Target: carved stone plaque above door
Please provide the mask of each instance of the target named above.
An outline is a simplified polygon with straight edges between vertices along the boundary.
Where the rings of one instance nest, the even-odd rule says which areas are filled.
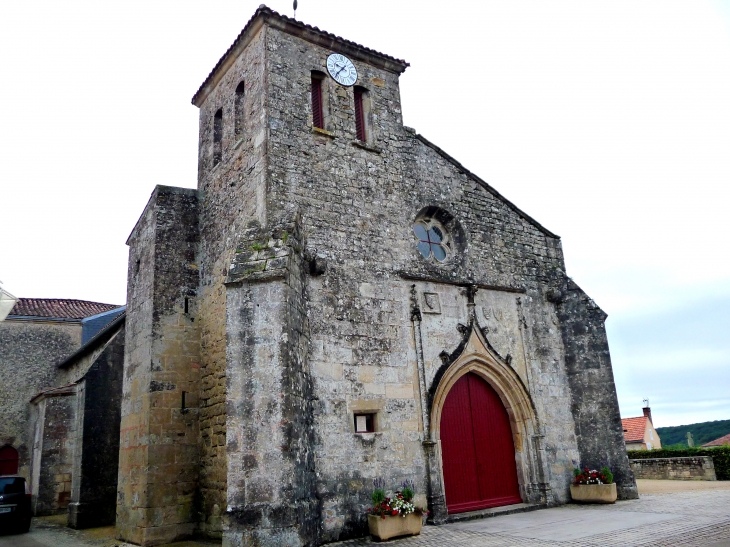
[[[421,311],[424,313],[435,314],[441,314],[441,306],[440,299],[438,293],[430,292],[423,292],[423,306]]]

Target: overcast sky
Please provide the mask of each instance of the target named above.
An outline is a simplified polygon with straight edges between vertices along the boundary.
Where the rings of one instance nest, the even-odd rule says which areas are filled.
[[[730,0],[644,1],[388,1],[299,0],[298,19],[412,63],[400,80],[405,123],[451,154],[562,239],[568,273],[609,314],[607,325],[622,416],[641,415],[642,398],[649,397],[656,427],[730,418],[730,274],[728,212],[730,173]],[[125,302],[127,249],[125,242],[156,184],[196,187],[198,111],[189,100],[259,5],[259,1],[128,0],[124,2],[26,0],[4,3],[0,12],[0,96],[3,112],[0,129],[0,278],[7,290],[19,297],[73,298],[121,304]],[[292,16],[292,0],[271,0],[268,7]]]

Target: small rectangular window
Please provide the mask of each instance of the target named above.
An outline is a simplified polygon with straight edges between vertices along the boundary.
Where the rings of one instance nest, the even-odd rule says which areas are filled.
[[[364,106],[364,96],[366,92],[362,87],[355,87],[354,90],[355,110],[356,134],[357,139],[363,142],[366,142],[366,128]]]
[[[354,417],[355,433],[370,433],[375,431],[375,414],[371,413],[362,413],[360,414],[355,414]]]
[[[313,126],[324,130],[324,117],[322,95],[322,79],[319,73],[314,72],[312,73],[311,84],[312,88],[311,92],[312,102]]]

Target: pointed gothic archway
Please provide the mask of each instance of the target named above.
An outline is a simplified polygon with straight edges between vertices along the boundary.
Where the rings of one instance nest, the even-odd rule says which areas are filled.
[[[468,339],[461,352],[439,378],[433,396],[430,415],[431,437],[438,447],[437,462],[447,513],[455,513],[522,502],[545,503],[544,457],[541,453],[539,427],[536,414],[526,388],[519,376],[497,353],[477,328],[471,328]],[[465,445],[472,443],[471,455]]]
[[[441,443],[445,494],[447,509],[450,514],[512,504],[521,503],[510,420],[506,410],[495,390],[477,374],[469,372],[460,377],[452,387],[446,398],[441,416]]]

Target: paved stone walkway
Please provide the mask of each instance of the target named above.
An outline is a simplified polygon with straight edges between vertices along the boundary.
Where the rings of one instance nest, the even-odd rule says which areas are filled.
[[[594,506],[573,504],[555,508],[439,526],[426,526],[419,537],[391,540],[388,544],[410,547],[618,547],[636,546],[667,547],[730,547],[730,487],[692,491],[655,494],[643,494],[639,500],[623,501],[612,505]],[[332,546],[353,547],[377,543],[368,538],[337,543]]]
[[[440,526],[426,526],[419,537],[392,540],[381,545],[412,547],[630,547],[634,546],[657,547],[730,547],[730,482],[639,481],[640,499],[620,502],[614,505],[594,506],[573,505]],[[0,535],[0,547],[134,547],[114,539],[112,527],[78,531],[64,527],[64,517],[35,518],[30,533],[19,535]],[[376,543],[368,538],[335,543],[330,547],[357,547]],[[199,547],[221,545],[215,542],[190,541],[170,544],[166,547]]]
[[[138,547],[135,545],[114,539],[116,529],[112,526],[80,530],[76,530],[66,527],[66,515],[34,518],[30,532],[23,534],[0,534],[0,547]],[[168,544],[161,547],[220,547],[220,541],[185,541]]]
[[[672,480],[660,480],[638,479],[637,484],[640,494],[678,493],[683,492],[701,490],[730,490],[730,481],[708,481],[692,480],[688,481]]]

